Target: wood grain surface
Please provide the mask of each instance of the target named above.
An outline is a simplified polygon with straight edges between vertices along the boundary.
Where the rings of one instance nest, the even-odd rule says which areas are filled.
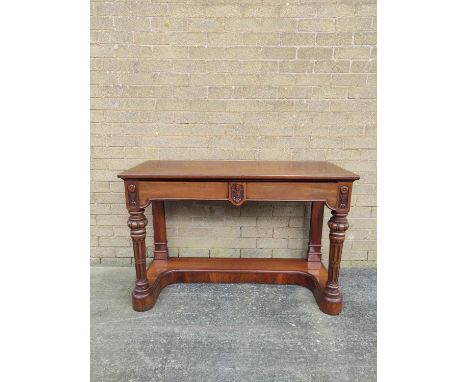
[[[172,161],[150,160],[140,164],[117,175],[123,179],[240,179],[259,180],[263,179],[270,180],[334,180],[351,181],[358,180],[359,176],[338,166],[328,162],[318,161]]]

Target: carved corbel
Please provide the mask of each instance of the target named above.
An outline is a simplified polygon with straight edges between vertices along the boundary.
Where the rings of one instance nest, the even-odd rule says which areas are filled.
[[[140,206],[139,207],[138,187],[138,183],[129,181],[125,183],[126,190],[126,194],[127,208],[129,211],[133,210],[139,210]]]

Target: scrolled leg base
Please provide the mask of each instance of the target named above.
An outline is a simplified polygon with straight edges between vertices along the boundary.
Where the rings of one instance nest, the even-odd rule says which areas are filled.
[[[319,307],[321,311],[327,314],[332,315],[337,315],[341,313],[342,309],[342,296],[340,292],[339,286],[336,284],[327,284],[327,285],[322,292],[320,296]]]

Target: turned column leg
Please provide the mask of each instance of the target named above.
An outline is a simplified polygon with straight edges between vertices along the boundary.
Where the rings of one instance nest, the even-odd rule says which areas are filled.
[[[152,203],[153,223],[154,235],[154,260],[168,260],[168,253],[166,232],[165,211],[164,205],[164,201],[160,200],[153,200]]]
[[[322,255],[321,250],[321,244],[322,232],[324,209],[324,202],[312,202],[311,207],[310,230],[309,234],[309,238],[308,251],[307,258],[309,262],[314,262],[318,263],[318,269],[320,269]]]
[[[332,211],[332,216],[328,223],[330,230],[330,243],[329,258],[328,277],[325,288],[322,292],[320,304],[320,309],[326,313],[333,315],[340,314],[342,307],[342,298],[338,282],[342,249],[345,238],[345,232],[349,226],[347,219],[347,213],[339,213],[335,211]]]
[[[150,287],[148,282],[146,270],[146,247],[145,243],[147,219],[144,214],[144,209],[140,209],[139,211],[129,211],[128,225],[130,229],[130,233],[133,243],[134,259],[135,263],[136,277],[135,287],[132,294],[133,308],[138,311],[143,311],[151,308],[154,304]]]

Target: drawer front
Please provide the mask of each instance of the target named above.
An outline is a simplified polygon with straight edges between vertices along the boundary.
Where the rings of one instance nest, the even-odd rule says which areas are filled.
[[[169,181],[139,181],[139,196],[142,205],[148,205],[151,199],[178,200],[228,200],[228,182],[191,182]]]
[[[332,205],[336,204],[337,196],[337,188],[335,183],[287,182],[249,182],[246,186],[246,199],[254,201],[266,200],[275,201],[327,201]]]

